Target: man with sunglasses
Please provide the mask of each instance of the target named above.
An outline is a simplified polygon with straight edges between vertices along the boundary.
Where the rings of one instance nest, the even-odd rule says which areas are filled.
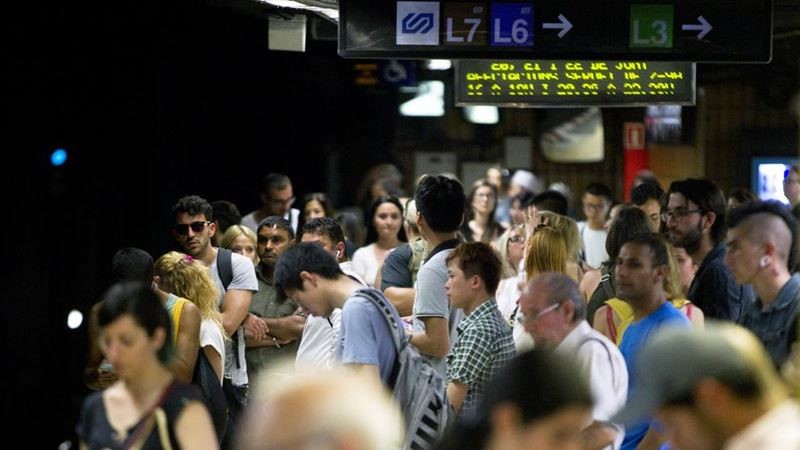
[[[724,239],[726,231],[726,200],[721,190],[709,180],[689,178],[671,183],[666,196],[667,204],[662,210],[662,219],[667,226],[669,240],[676,246],[685,248],[688,254],[699,267],[686,297],[699,307],[707,317],[739,322],[743,308],[754,301],[754,294],[751,286],[737,284],[730,270],[724,263],[725,251]]]
[[[224,254],[230,254],[230,268],[232,275],[228,283],[223,283],[222,265],[218,265],[218,249],[211,244],[211,239],[216,232],[216,226],[213,221],[213,209],[209,202],[198,196],[193,195],[180,198],[172,208],[172,213],[175,221],[172,232],[174,238],[183,251],[210,268],[210,274],[220,294],[218,306],[222,314],[222,321],[226,334],[233,339],[225,344],[231,347],[227,349],[224,373],[224,384],[230,387],[229,392],[235,391],[242,407],[246,402],[248,381],[245,354],[244,331],[237,332],[246,320],[253,321],[252,328],[260,331],[256,337],[262,339],[266,337],[267,329],[263,322],[248,315],[253,295],[258,289],[258,283],[253,265],[249,258],[226,250]],[[228,430],[234,430],[237,417],[237,406],[229,400],[229,421]],[[223,448],[229,448],[231,433],[227,433],[222,444]]]
[[[568,275],[552,272],[547,272],[539,275],[529,282],[520,296],[518,320],[535,341],[536,348],[550,349],[561,355],[575,360],[589,384],[595,400],[591,416],[593,421],[582,432],[583,447],[597,449],[606,448],[619,449],[624,435],[622,428],[610,422],[610,418],[626,403],[628,384],[628,373],[623,356],[615,344],[590,326],[586,321],[586,303],[578,286]]]
[[[262,181],[262,190],[260,196],[261,201],[263,205],[260,209],[254,210],[242,218],[241,225],[250,227],[255,233],[260,222],[267,217],[274,216],[281,217],[289,221],[295,234],[298,230],[298,225],[300,212],[298,209],[292,208],[295,198],[291,181],[289,177],[283,174],[277,173],[269,173]]]

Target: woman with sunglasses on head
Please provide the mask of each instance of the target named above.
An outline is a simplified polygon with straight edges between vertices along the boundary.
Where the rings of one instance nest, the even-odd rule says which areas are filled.
[[[523,226],[516,226],[512,225],[507,231],[503,233],[495,243],[499,253],[502,264],[502,270],[501,274],[502,278],[499,283],[495,295],[499,309],[502,315],[512,324],[511,317],[516,308],[516,303],[520,293],[519,284],[521,280],[519,278],[519,272],[520,264],[523,260],[525,244],[525,232]]]
[[[120,379],[104,391],[91,394],[84,402],[77,428],[81,449],[126,449],[135,448],[158,449],[174,448],[189,449],[217,449],[218,445],[211,419],[195,387],[178,381],[167,366],[173,354],[170,318],[157,295],[149,285],[129,282],[113,285],[106,294],[97,316],[102,350]]]

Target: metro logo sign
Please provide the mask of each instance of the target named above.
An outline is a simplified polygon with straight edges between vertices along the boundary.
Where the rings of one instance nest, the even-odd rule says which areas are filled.
[[[439,2],[406,2],[402,1],[397,3],[396,26],[396,45],[439,45]]]

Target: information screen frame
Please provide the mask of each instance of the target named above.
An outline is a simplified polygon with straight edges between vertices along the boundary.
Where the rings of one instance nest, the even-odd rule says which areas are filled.
[[[483,43],[468,46],[465,37],[471,28],[460,15],[455,18],[443,15],[464,1],[445,0],[413,2],[393,0],[340,0],[338,53],[344,58],[455,59],[580,59],[733,63],[768,63],[772,57],[772,36],[774,0],[592,0],[531,0],[511,2],[471,1],[467,3],[485,5],[481,16],[484,20],[473,37]],[[530,17],[522,13],[523,26],[515,26],[507,11],[491,10],[495,5],[531,5]],[[435,10],[428,11],[426,18],[416,4],[435,4]],[[519,45],[507,41],[518,35]],[[430,39],[415,39],[427,33]],[[405,32],[396,32],[401,24]],[[408,10],[405,4],[413,4]]]
[[[610,107],[630,107],[668,104],[689,106],[696,105],[696,64],[680,62],[652,62],[577,60],[494,60],[456,60],[454,72],[455,104],[459,106],[486,105],[504,107],[531,108],[566,108],[595,106]],[[470,81],[468,75],[484,75],[488,72],[497,75],[492,79],[482,76]],[[515,91],[511,85],[521,85],[524,89],[532,85],[532,91]],[[559,83],[573,84],[571,91],[558,88]],[[582,83],[597,84],[596,90],[581,88]],[[544,75],[539,79],[526,79],[525,74]],[[662,76],[673,72],[681,73],[681,78]],[[609,84],[614,84],[616,94],[607,93]],[[509,79],[508,74],[518,74],[521,80]],[[639,87],[626,88],[626,84],[639,83]],[[497,84],[501,89],[493,90],[491,84]],[[626,77],[626,74],[634,74],[638,78]],[[604,70],[594,70],[593,67],[605,67]],[[572,79],[566,77],[567,73],[575,75]],[[646,74],[657,74],[655,79]],[[498,70],[489,70],[495,64]],[[474,89],[475,84],[481,84],[480,88]],[[618,63],[625,68],[616,69]],[[558,70],[550,70],[553,64]],[[546,83],[547,91],[541,89]]]

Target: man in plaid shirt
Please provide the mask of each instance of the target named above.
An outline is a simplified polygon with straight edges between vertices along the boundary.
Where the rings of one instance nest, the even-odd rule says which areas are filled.
[[[484,242],[462,243],[447,257],[448,277],[445,287],[452,307],[463,309],[466,316],[458,326],[459,337],[447,358],[448,398],[455,411],[461,416],[473,414],[489,381],[498,370],[516,355],[511,329],[499,311],[494,296],[500,277],[501,263],[495,251]]]

